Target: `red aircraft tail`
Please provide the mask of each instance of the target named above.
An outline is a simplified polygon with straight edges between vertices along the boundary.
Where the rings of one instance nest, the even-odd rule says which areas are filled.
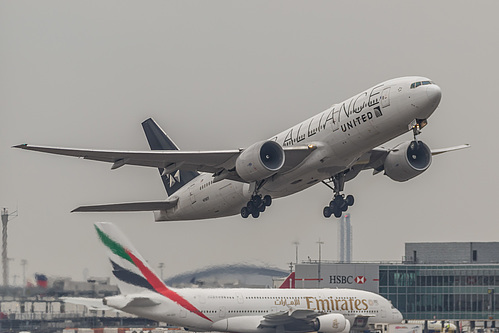
[[[295,287],[295,272],[291,272],[285,280],[281,285],[279,288],[282,289],[294,289]]]

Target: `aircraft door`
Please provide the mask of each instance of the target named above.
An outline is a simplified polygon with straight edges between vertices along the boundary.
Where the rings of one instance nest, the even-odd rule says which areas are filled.
[[[225,318],[226,316],[226,308],[224,307],[220,307],[219,310],[219,317],[221,318]]]
[[[195,188],[196,184],[192,184],[189,188],[189,191],[191,203],[193,206],[196,202],[196,197]]]
[[[241,293],[237,293],[236,295],[238,303],[240,304],[244,303],[244,298],[242,294]]]
[[[390,87],[386,87],[382,92],[381,97],[381,106],[384,107],[390,106]]]
[[[380,310],[380,315],[382,319],[386,319],[386,312],[385,310],[381,305]]]

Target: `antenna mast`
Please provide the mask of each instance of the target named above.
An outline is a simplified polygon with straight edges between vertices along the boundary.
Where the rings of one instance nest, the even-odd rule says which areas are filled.
[[[8,259],[7,252],[7,225],[9,221],[18,216],[17,210],[9,215],[7,208],[3,208],[1,213],[2,227],[2,257],[3,279],[3,285],[8,287],[9,283],[8,279],[9,275]]]

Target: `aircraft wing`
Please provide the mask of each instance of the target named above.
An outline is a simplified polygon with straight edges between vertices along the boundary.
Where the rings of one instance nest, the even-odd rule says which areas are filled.
[[[159,168],[164,168],[173,167],[178,169],[214,173],[232,169],[238,156],[242,151],[242,149],[232,150],[210,151],[187,151],[173,150],[139,151],[121,151],[78,149],[40,146],[34,146],[26,144],[13,146],[15,148],[59,155],[77,157],[90,160],[113,163],[111,169],[116,169],[125,165],[130,165]],[[292,169],[303,161],[316,147],[303,146],[294,146],[290,147],[283,147],[285,154],[285,164],[281,170],[286,171]]]
[[[375,174],[383,170],[383,164],[386,157],[391,150],[383,147],[378,147],[362,155],[358,160],[352,167],[352,176],[347,174],[347,178],[350,179],[354,178],[361,170],[374,169],[374,174]],[[448,152],[469,148],[471,146],[468,144],[460,145],[446,148],[436,149],[432,149],[431,152],[432,156],[439,155]]]
[[[286,325],[291,324],[295,327],[301,325],[305,325],[317,317],[324,314],[314,310],[302,309],[291,309],[288,311],[282,311],[265,315],[263,319],[260,324],[263,327],[274,327],[280,325]]]
[[[452,147],[439,149],[432,149],[431,152],[433,156],[448,152],[454,151],[462,149],[468,148],[471,146],[468,144],[462,144],[464,145],[460,145]]]
[[[292,325],[295,329],[299,330],[300,328],[304,330],[310,329],[310,322],[319,316],[326,315],[327,313],[306,309],[294,309],[290,307],[290,311],[282,311],[266,315],[264,317],[260,324],[260,327],[276,327],[282,325]],[[367,326],[369,317],[374,315],[357,315],[354,320],[352,327],[353,330],[363,331]]]

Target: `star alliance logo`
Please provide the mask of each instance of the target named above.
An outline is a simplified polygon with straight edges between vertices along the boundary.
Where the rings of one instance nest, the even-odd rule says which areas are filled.
[[[177,183],[179,183],[181,180],[180,170],[178,170],[173,174],[168,174],[167,176],[169,180],[169,186],[172,187]]]

